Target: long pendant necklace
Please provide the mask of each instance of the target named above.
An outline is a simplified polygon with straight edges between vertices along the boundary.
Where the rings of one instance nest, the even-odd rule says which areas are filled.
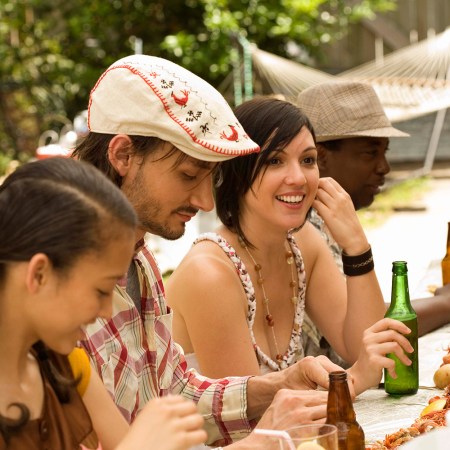
[[[270,329],[276,353],[276,360],[279,366],[283,360],[283,356],[280,352],[274,328],[275,322],[270,311],[270,301],[266,293],[264,285],[264,279],[262,275],[262,268],[261,264],[257,263],[243,239],[239,235],[238,237],[239,243],[245,250],[254,265],[254,269],[257,274],[257,283],[261,288],[263,296],[263,302],[266,314],[265,317],[266,322]],[[291,280],[289,284],[292,290],[292,294],[291,301],[295,306],[298,300],[297,293],[297,282],[295,278],[296,273],[293,254],[291,250],[286,250],[286,261],[290,268]]]

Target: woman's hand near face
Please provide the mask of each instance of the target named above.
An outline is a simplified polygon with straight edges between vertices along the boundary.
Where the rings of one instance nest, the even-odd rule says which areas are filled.
[[[351,199],[348,193],[332,178],[327,177],[319,179],[319,186],[313,206],[324,220],[333,237],[341,248],[349,255],[357,255],[362,253],[368,249],[369,245],[363,229],[360,223]]]
[[[409,353],[414,350],[405,336],[410,332],[409,328],[401,322],[393,319],[384,318],[373,325],[364,332],[362,341],[362,345],[358,359],[355,364],[347,371],[353,376],[355,391],[357,395],[367,389],[376,385],[380,382],[382,374],[382,369],[386,368],[391,376],[395,377],[395,362],[385,355],[389,353],[393,353],[399,358],[401,362],[407,365],[412,364],[405,352]]]

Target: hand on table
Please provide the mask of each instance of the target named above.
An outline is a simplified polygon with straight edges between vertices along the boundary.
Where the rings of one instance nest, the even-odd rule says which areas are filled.
[[[126,436],[117,448],[117,450],[151,449],[168,450],[184,450],[194,446],[205,442],[207,437],[206,433],[202,428],[204,422],[203,418],[197,411],[196,405],[191,401],[187,400],[180,396],[176,395],[152,399],[142,410],[138,415]]]
[[[326,391],[317,391],[311,390],[301,391],[297,391],[286,389],[280,389],[275,396],[272,402],[259,421],[256,429],[275,430],[283,431],[303,423],[324,423],[326,419],[327,398],[328,394]],[[240,449],[244,450],[257,448],[263,450],[270,450],[274,448],[274,438],[258,434],[253,431],[249,436],[236,443],[231,445],[230,449]]]
[[[308,356],[284,370],[250,378],[248,384],[248,400],[253,397],[263,403],[265,397],[269,396],[272,400],[269,406],[264,406],[264,412],[257,425],[258,429],[284,430],[303,423],[313,422],[324,423],[326,418],[326,410],[328,395],[329,373],[333,371],[343,371],[344,369],[330,361],[327,357],[322,355],[317,357]],[[269,450],[273,448],[274,442],[272,438],[252,432],[249,436],[231,445],[229,450],[240,449],[244,450],[256,448]],[[350,373],[349,384],[352,396],[354,396],[352,377]],[[269,394],[275,390],[276,394]]]
[[[357,361],[348,371],[354,379],[355,391],[357,395],[369,388],[377,385],[381,379],[382,373],[382,369],[386,368],[392,377],[396,379],[395,368],[395,362],[385,355],[389,353],[394,353],[400,360],[403,364],[410,365],[411,361],[405,352],[410,353],[414,350],[405,335],[410,333],[409,328],[399,321],[385,317],[363,332],[362,345]]]
[[[259,422],[257,428],[283,430],[302,423],[321,422],[325,422],[326,416],[326,410],[328,391],[297,391],[285,389],[281,389],[275,396],[273,401]]]
[[[327,399],[327,391],[329,384],[329,373],[333,371],[340,371],[345,370],[322,355],[317,357],[307,356],[291,366],[283,370],[262,375],[252,377],[248,380],[247,389],[247,414],[250,419],[254,419],[259,418],[265,414],[279,391],[286,390],[298,391],[292,394],[297,404],[301,404],[302,396],[305,396],[305,401],[311,401],[311,398],[316,398],[319,403],[325,404]],[[322,390],[316,390],[319,386]]]
[[[333,371],[340,371],[345,370],[335,364],[326,357],[322,355],[316,357],[308,356],[302,359],[293,365],[282,371],[273,374],[284,378],[279,383],[282,388],[301,390],[307,390],[319,388],[328,389],[329,383],[329,373]]]

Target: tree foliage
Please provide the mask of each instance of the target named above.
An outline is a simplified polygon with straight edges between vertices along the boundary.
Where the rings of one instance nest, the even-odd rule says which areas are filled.
[[[116,59],[133,53],[141,41],[143,53],[164,57],[179,63],[217,86],[230,71],[230,54],[238,36],[242,36],[265,50],[284,56],[312,61],[321,59],[321,45],[344,36],[349,24],[395,7],[395,0],[365,0],[357,2],[349,0],[92,0],[0,0],[0,140],[1,152],[12,151],[16,157],[19,152],[33,153],[41,132],[49,128],[59,128],[79,111],[86,108],[89,92],[101,72]]]

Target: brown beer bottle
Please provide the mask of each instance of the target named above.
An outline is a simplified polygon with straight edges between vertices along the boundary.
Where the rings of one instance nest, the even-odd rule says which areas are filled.
[[[349,389],[347,382],[347,373],[343,370],[329,373],[329,389],[327,407],[327,416],[326,423],[335,425],[338,430],[338,450],[365,450],[365,438],[363,430],[356,420],[356,416],[354,411]]]
[[[442,272],[442,280],[444,285],[450,283],[450,223],[449,221],[448,226],[447,243],[446,250],[446,254],[442,260],[441,264]]]

